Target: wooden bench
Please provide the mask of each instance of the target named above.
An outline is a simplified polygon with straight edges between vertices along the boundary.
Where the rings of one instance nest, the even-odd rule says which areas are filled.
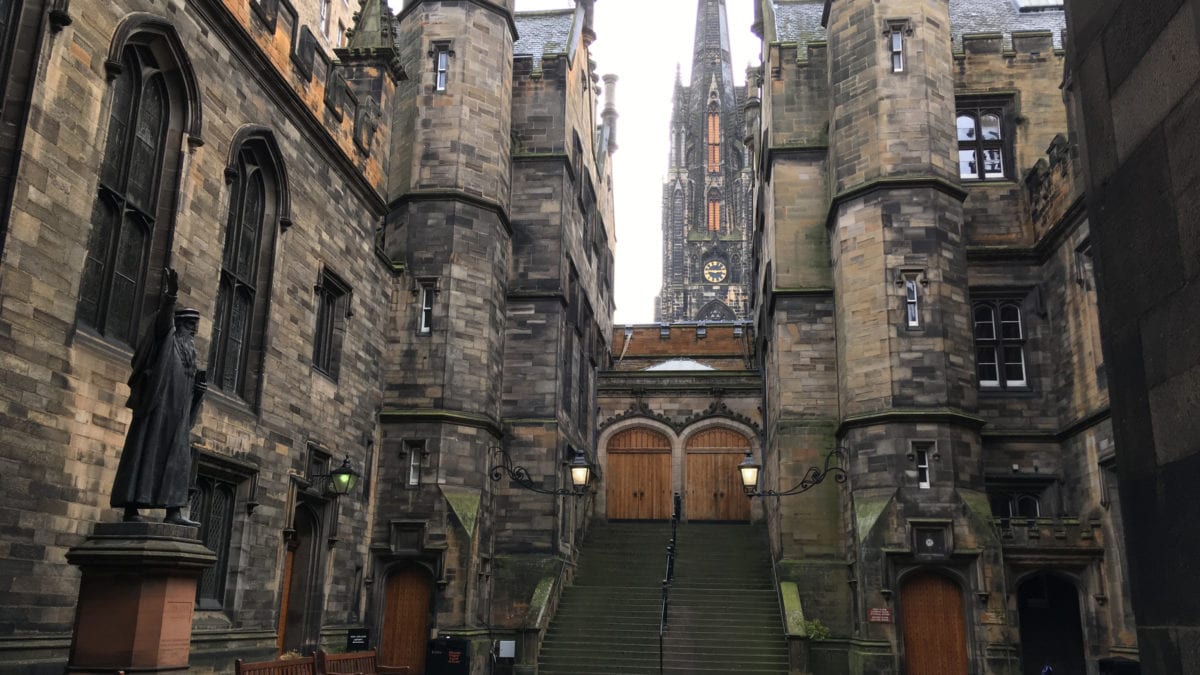
[[[315,656],[266,662],[245,663],[241,658],[235,662],[235,675],[414,675],[409,667],[398,667],[380,666],[376,664],[377,656],[374,650],[364,652],[353,652],[341,654],[330,654],[320,651]]]
[[[329,654],[319,651],[317,657],[319,673],[338,675],[412,675],[411,669],[407,667],[399,667],[381,666],[377,664],[377,655],[375,650],[361,652],[351,652],[339,654]]]
[[[243,659],[236,659],[235,664],[235,675],[317,675],[316,657],[310,657],[262,662],[245,663]]]

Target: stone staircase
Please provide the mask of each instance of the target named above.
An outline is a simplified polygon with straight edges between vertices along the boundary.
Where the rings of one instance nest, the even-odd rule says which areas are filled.
[[[768,673],[780,675],[788,672],[787,651],[763,527],[744,524],[679,524],[676,575],[671,594],[669,626],[664,643],[664,673]],[[579,568],[573,584],[565,590],[541,648],[538,671],[540,675],[658,674],[661,589],[670,524],[657,522],[638,523],[626,522],[595,525],[580,553]]]

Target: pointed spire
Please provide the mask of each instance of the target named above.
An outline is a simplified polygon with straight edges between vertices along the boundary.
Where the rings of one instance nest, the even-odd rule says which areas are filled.
[[[344,61],[368,58],[383,58],[396,81],[406,79],[395,44],[396,36],[396,20],[387,4],[386,0],[362,0],[360,10],[354,14],[354,22],[352,27],[347,33],[347,42],[344,48],[335,49],[338,58]]]
[[[719,92],[723,109],[732,109],[734,105],[733,80],[728,23],[725,0],[698,0],[691,79],[692,96],[702,105],[707,105],[710,84],[715,77],[716,88]]]

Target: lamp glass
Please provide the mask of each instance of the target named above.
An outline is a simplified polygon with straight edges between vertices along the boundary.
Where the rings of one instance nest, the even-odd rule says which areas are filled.
[[[357,472],[351,467],[348,457],[343,462],[342,466],[332,471],[329,477],[329,490],[334,493],[340,495],[345,495],[350,493],[357,484],[359,476]]]
[[[750,452],[747,452],[744,459],[738,466],[742,484],[744,491],[748,493],[753,493],[757,488],[759,473],[761,466],[755,462]]]
[[[586,487],[589,481],[591,468],[584,457],[578,450],[570,463],[570,469],[572,485],[577,490]]]

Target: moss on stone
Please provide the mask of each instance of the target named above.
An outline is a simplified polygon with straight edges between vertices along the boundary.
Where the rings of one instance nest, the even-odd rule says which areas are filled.
[[[441,485],[440,489],[444,497],[469,537],[473,537],[477,521],[481,498],[481,492],[477,489],[462,487]]]

